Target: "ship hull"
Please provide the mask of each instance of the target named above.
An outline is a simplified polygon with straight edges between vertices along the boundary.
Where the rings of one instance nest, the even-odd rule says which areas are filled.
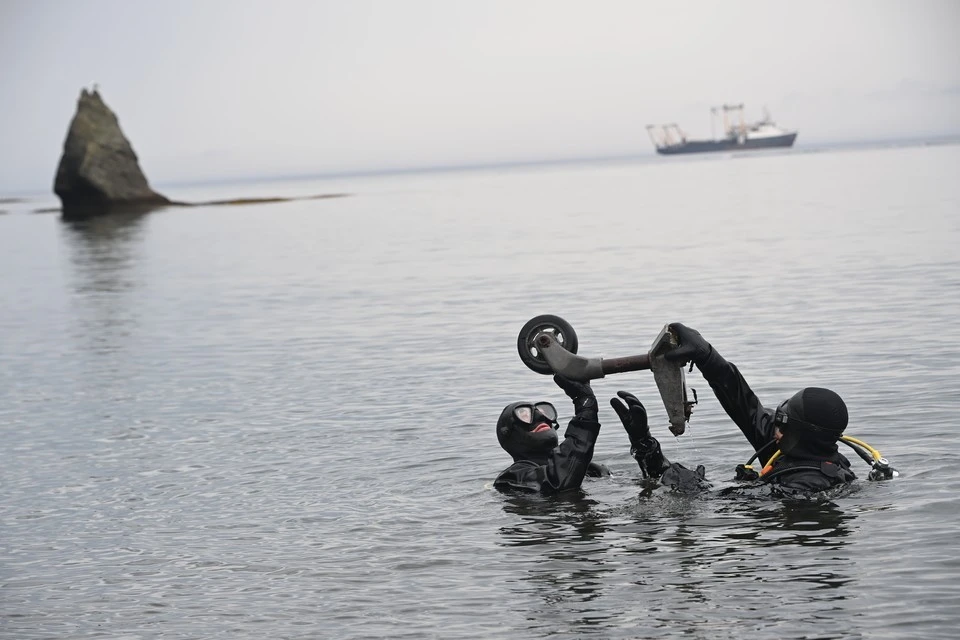
[[[751,139],[745,140],[742,144],[736,140],[695,140],[673,145],[657,147],[657,153],[664,155],[670,155],[713,152],[732,152],[736,151],[792,147],[798,133],[794,132],[785,135]]]

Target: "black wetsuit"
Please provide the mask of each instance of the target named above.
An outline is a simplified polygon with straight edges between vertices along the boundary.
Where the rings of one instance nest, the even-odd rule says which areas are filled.
[[[714,391],[721,405],[747,438],[756,451],[761,452],[758,457],[761,464],[765,466],[778,447],[770,444],[774,439],[773,409],[764,408],[735,365],[726,360],[712,348],[710,355],[697,366]],[[800,445],[796,446],[790,455],[781,455],[774,462],[773,469],[764,477],[767,481],[789,492],[818,492],[853,481],[857,478],[850,468],[850,462],[837,449],[834,442],[828,449],[812,451]]]
[[[600,427],[598,420],[585,416],[575,416],[569,423],[564,435],[564,440],[542,460],[524,459],[518,460],[498,475],[494,482],[494,487],[502,491],[518,490],[544,493],[549,494],[580,487],[585,476],[597,477],[609,475],[609,471],[602,465],[591,462]]]

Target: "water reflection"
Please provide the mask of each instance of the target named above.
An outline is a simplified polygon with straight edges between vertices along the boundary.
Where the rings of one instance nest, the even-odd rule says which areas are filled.
[[[90,349],[97,352],[111,351],[118,346],[118,339],[130,333],[136,324],[136,312],[128,297],[140,284],[136,268],[141,258],[139,253],[146,228],[144,212],[106,215],[82,220],[62,219],[63,236],[70,255],[72,270],[74,299],[81,307],[78,317],[84,326],[78,332],[89,344]]]
[[[499,528],[500,544],[513,549],[511,568],[518,575],[510,590],[525,603],[533,595],[544,604],[530,611],[531,628],[575,630],[586,634],[596,625],[617,627],[628,620],[638,637],[655,637],[662,628],[688,623],[690,633],[704,628],[720,610],[729,620],[755,621],[759,611],[769,611],[772,629],[782,625],[781,617],[813,624],[827,636],[849,630],[850,609],[860,593],[852,550],[845,548],[856,531],[857,514],[843,508],[837,501],[793,501],[723,497],[717,493],[691,496],[670,492],[644,490],[627,504],[611,505],[576,493],[567,497],[504,496],[501,506],[514,522]],[[592,612],[587,619],[578,614],[589,601]],[[772,611],[771,589],[778,594],[779,602]]]
[[[615,570],[604,560],[608,550],[602,536],[610,530],[607,515],[600,510],[597,502],[586,498],[581,492],[549,497],[522,495],[504,497],[504,511],[519,517],[518,524],[501,527],[499,532],[505,547],[533,547],[527,550],[535,553],[527,573],[520,578],[519,590],[539,594],[548,605],[571,601],[582,602],[593,600],[601,595],[606,580],[605,575]]]
[[[721,545],[725,547],[725,555],[732,567],[767,583],[781,584],[796,604],[822,602],[814,607],[821,609],[826,605],[821,589],[833,590],[827,598],[833,602],[831,609],[840,601],[857,596],[857,589],[842,589],[855,582],[854,551],[846,547],[856,530],[857,513],[843,508],[832,500],[771,500],[754,500],[727,505],[718,512],[721,516],[736,516],[739,521],[736,526],[727,525],[721,535]]]
[[[135,285],[129,275],[129,267],[134,263],[137,256],[136,251],[143,234],[146,215],[141,213],[126,214],[106,215],[84,220],[62,219],[67,245],[71,252],[71,260],[80,278],[76,290],[80,292],[90,291],[105,292],[123,291]]]
[[[790,544],[805,547],[824,547],[835,550],[840,549],[851,534],[852,523],[857,517],[855,513],[846,512],[831,500],[756,500],[738,504],[730,509],[749,517],[749,527],[746,531],[740,530],[728,534],[731,539],[753,542],[762,546]]]
[[[605,523],[605,516],[597,509],[598,503],[585,497],[581,492],[569,492],[555,496],[509,495],[504,498],[504,511],[521,517],[521,522],[515,525],[501,528],[500,533],[505,539],[505,546],[524,546],[541,544],[559,539],[571,541],[591,541],[607,530]]]

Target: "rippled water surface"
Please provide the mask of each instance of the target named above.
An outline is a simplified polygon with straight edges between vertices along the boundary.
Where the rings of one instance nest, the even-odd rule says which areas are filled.
[[[427,174],[343,180],[166,189],[177,200],[347,192],[347,198],[243,206],[179,209],[72,224],[31,210],[53,205],[49,196],[4,205],[0,221],[0,636],[7,638],[743,638],[953,638],[960,623],[960,475],[956,460],[960,403],[960,146],[943,146]],[[673,439],[649,371],[596,380],[603,426],[594,458],[612,468],[612,478],[588,480],[580,494],[550,498],[499,495],[490,482],[510,461],[497,444],[493,426],[502,406],[516,399],[550,399],[568,416],[569,404],[550,379],[527,370],[516,356],[516,335],[525,320],[542,313],[560,314],[576,327],[582,355],[614,357],[644,353],[664,323],[678,319],[698,329],[745,374],[762,400],[773,405],[805,385],[835,388],[851,407],[851,433],[878,447],[903,473],[892,483],[860,483],[850,494],[812,505],[718,495],[751,451],[697,372],[689,376],[701,399],[687,434]],[[668,458],[705,466],[718,491],[697,498],[643,490],[625,435],[605,400],[625,387],[645,400]],[[867,467],[851,455],[862,478]]]

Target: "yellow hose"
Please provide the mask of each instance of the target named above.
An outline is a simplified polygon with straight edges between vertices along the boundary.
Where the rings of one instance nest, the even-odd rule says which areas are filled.
[[[772,465],[781,454],[781,450],[778,449],[768,460],[766,465],[764,466],[759,475],[762,477],[772,470]]]
[[[878,460],[882,458],[882,456],[880,452],[865,442],[856,438],[849,436],[844,435],[840,438],[843,440],[864,447],[867,451],[871,453],[875,460]]]

